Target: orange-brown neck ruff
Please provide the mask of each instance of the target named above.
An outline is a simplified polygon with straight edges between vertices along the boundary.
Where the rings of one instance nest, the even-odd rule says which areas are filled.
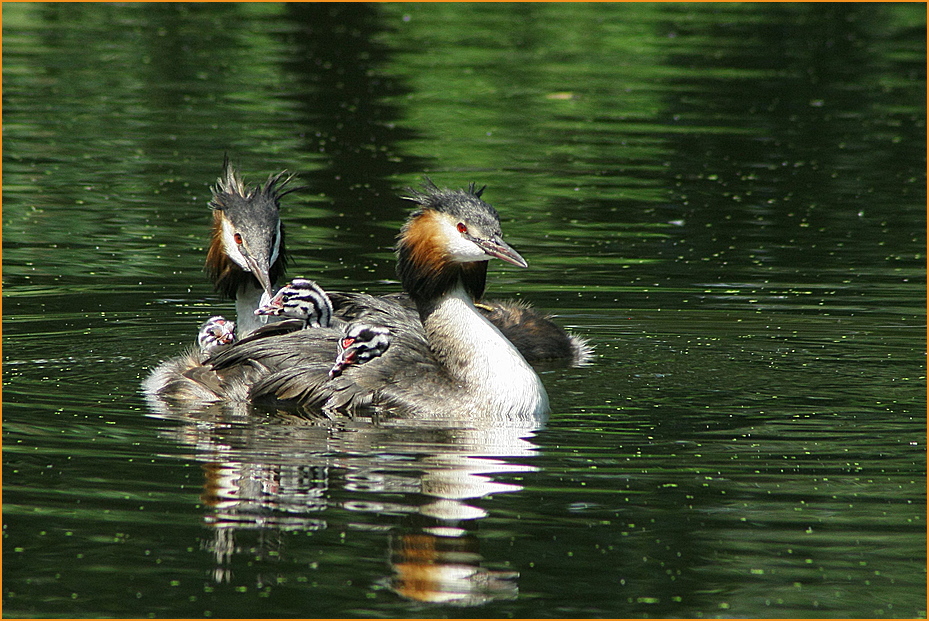
[[[216,291],[225,298],[235,299],[239,290],[247,286],[254,289],[261,288],[259,281],[252,273],[244,270],[228,256],[223,247],[223,215],[221,209],[214,208],[211,237],[204,268]],[[269,281],[273,284],[283,277],[286,260],[284,252],[284,232],[282,226],[281,230],[280,249],[278,259],[269,268]]]
[[[408,220],[401,230],[397,247],[398,263],[398,273],[405,291],[421,306],[439,298],[461,282],[472,299],[478,299],[483,295],[486,284],[487,261],[480,261],[463,263],[451,260],[443,247],[444,233],[440,220],[444,216],[435,210],[423,209]]]

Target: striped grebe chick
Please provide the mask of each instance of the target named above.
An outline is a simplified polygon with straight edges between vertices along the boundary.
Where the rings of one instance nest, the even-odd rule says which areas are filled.
[[[344,334],[338,341],[338,352],[335,363],[329,371],[329,378],[336,377],[342,373],[344,369],[353,364],[362,364],[383,355],[390,344],[390,331],[385,327],[359,323],[346,325]]]
[[[286,317],[302,320],[305,328],[313,328],[328,327],[332,324],[333,314],[333,307],[329,297],[323,289],[313,281],[301,278],[295,278],[279,289],[273,297],[254,311],[255,315]]]
[[[198,335],[198,343],[200,350],[201,358],[205,360],[208,356],[229,346],[236,341],[235,327],[235,323],[226,319],[222,316],[213,316],[201,325]]]

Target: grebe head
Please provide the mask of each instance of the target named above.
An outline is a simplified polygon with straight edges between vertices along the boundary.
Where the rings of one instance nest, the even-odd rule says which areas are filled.
[[[329,378],[336,377],[342,373],[345,368],[353,364],[362,364],[374,358],[381,356],[388,348],[390,344],[390,333],[386,327],[355,323],[347,326],[343,337],[338,340],[338,354],[334,365],[329,372]]]
[[[405,198],[418,205],[401,230],[397,244],[398,272],[404,286],[414,299],[427,299],[436,297],[461,281],[475,300],[482,297],[485,288],[487,263],[491,258],[498,258],[519,267],[528,267],[527,262],[503,240],[498,212],[481,198],[484,188],[476,189],[473,183],[465,190],[440,189],[426,178],[422,191],[411,190]]]
[[[292,178],[286,171],[270,176],[263,186],[246,187],[238,173],[226,158],[223,173],[212,190],[213,228],[205,268],[217,291],[228,297],[235,298],[238,290],[249,283],[264,290],[270,297],[274,281],[283,275],[285,264],[283,230],[279,215],[279,198],[298,188],[283,189]]]
[[[198,335],[198,344],[202,353],[211,353],[222,349],[234,343],[236,339],[235,334],[235,323],[226,319],[221,316],[213,316],[201,325]]]
[[[333,306],[326,292],[314,282],[306,279],[298,278],[288,283],[277,292],[272,299],[254,311],[255,315],[285,316],[304,320],[305,327],[317,328],[330,326],[333,312]]]

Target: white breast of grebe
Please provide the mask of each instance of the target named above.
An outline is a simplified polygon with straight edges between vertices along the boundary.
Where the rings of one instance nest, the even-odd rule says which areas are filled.
[[[548,396],[539,377],[518,351],[495,326],[478,313],[464,287],[458,287],[447,294],[426,320],[426,329],[434,338],[445,342],[450,351],[445,360],[454,376],[464,382],[467,392],[481,396],[490,402],[490,411],[504,415],[524,415],[541,416],[549,411]]]

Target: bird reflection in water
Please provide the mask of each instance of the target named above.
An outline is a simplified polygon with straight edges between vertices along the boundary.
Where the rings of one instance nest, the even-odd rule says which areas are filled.
[[[490,570],[482,566],[484,560],[479,550],[479,538],[461,528],[437,527],[424,529],[420,532],[392,536],[390,561],[394,574],[387,582],[390,589],[405,598],[426,602],[471,606],[483,604],[493,600],[514,599],[518,596],[518,572],[510,571]]]
[[[287,550],[296,544],[286,533],[355,529],[375,538],[384,531],[383,554],[390,566],[372,588],[387,588],[405,599],[468,606],[517,597],[519,572],[489,566],[481,551],[480,524],[489,513],[477,502],[489,496],[521,491],[521,485],[495,480],[500,474],[533,472],[536,468],[526,463],[537,451],[529,439],[534,429],[522,427],[481,429],[390,427],[358,419],[344,424],[257,422],[253,411],[250,423],[235,415],[228,417],[217,411],[214,419],[201,414],[163,432],[193,450],[186,456],[201,462],[204,481],[201,495],[203,522],[211,534],[201,547],[213,556],[213,577],[216,582],[253,582],[259,587],[276,585],[281,565],[291,556],[305,556],[307,551]],[[495,565],[507,560],[494,558]]]

